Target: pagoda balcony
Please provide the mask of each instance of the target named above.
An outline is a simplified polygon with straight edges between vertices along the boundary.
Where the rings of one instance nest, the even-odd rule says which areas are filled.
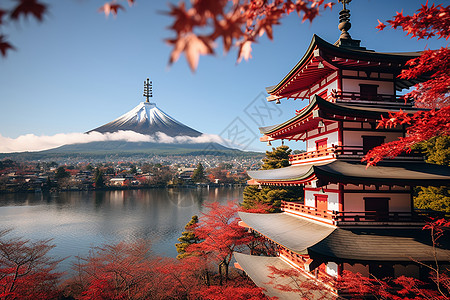
[[[330,97],[332,102],[343,103],[349,103],[363,105],[386,105],[405,106],[412,107],[414,104],[413,98],[409,98],[405,100],[404,96],[384,94],[367,95],[356,92],[349,92],[344,91],[340,92],[331,93]]]
[[[300,153],[301,154],[290,155],[289,158],[291,165],[299,164],[313,161],[318,160],[322,160],[328,158],[332,159],[336,158],[359,159],[363,158],[366,155],[367,151],[363,146],[338,146],[334,145],[331,147]],[[416,161],[423,161],[423,154],[418,150],[412,150],[409,152],[404,152],[396,157],[391,159],[401,160]]]
[[[432,211],[419,210],[412,212],[388,212],[366,211],[350,211],[352,212],[338,211],[320,210],[314,207],[307,206],[296,202],[282,201],[281,208],[285,212],[316,220],[335,225],[342,226],[361,226],[368,225],[372,226],[381,225],[419,225],[421,226],[427,222],[430,218],[443,217],[443,213]]]

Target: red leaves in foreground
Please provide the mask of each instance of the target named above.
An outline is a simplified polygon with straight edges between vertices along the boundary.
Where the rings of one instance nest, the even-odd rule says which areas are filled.
[[[390,113],[390,118],[383,118],[379,122],[379,127],[385,127],[389,128],[404,124],[410,125],[407,130],[407,136],[399,138],[398,140],[384,144],[373,149],[365,156],[363,160],[367,161],[368,165],[374,165],[386,157],[393,157],[397,156],[403,152],[409,152],[414,144],[427,140],[435,136],[444,135],[450,135],[450,107],[447,106],[439,110],[424,111],[418,112],[412,115],[408,115],[401,111],[396,113]]]
[[[104,13],[107,16],[109,16],[110,12],[113,16],[117,16],[118,11],[121,9],[121,10],[125,10],[123,6],[114,2],[110,2],[112,3],[106,3],[98,9],[98,12]]]
[[[203,205],[209,210],[200,219],[199,223],[197,223],[194,229],[194,234],[202,241],[191,245],[187,248],[187,252],[191,252],[193,255],[202,256],[218,264],[220,277],[222,280],[222,272],[225,271],[225,279],[228,279],[228,268],[232,258],[233,252],[243,246],[253,241],[254,237],[247,232],[247,230],[239,225],[240,220],[237,216],[238,206],[235,202],[228,201],[227,205],[221,205],[216,202]]]
[[[48,252],[54,247],[49,240],[38,241],[34,242],[17,238],[4,238],[10,232],[7,230],[0,230],[0,299],[31,299],[36,300],[43,299],[54,299],[57,294],[57,283],[61,273],[57,273],[55,269],[60,260],[55,260],[48,256]]]
[[[269,39],[273,39],[273,26],[280,24],[280,20],[294,11],[302,17],[302,21],[312,21],[319,13],[321,9],[331,8],[334,3],[330,2],[324,4],[324,0],[307,0],[303,1],[277,0],[267,1],[245,0],[219,0],[215,1],[194,0],[188,5],[184,0],[177,6],[170,3],[170,10],[166,14],[173,18],[173,22],[170,27],[176,34],[175,38],[166,40],[173,48],[169,63],[176,61],[183,52],[192,71],[196,69],[200,55],[214,54],[215,42],[221,38],[225,54],[235,45],[238,49],[238,63],[243,58],[247,60],[251,57],[251,46],[258,38],[266,33]],[[186,38],[196,42],[191,46],[187,45]]]
[[[443,7],[442,4],[437,5],[433,4],[428,7],[428,0],[427,3],[417,10],[413,16],[403,16],[403,12],[397,13],[392,20],[387,21],[391,26],[392,28],[396,29],[399,27],[409,35],[411,35],[411,38],[416,37],[419,39],[428,39],[435,36],[442,38],[448,39],[450,32],[450,6]]]
[[[22,15],[26,16],[30,15],[34,16],[37,20],[42,21],[43,16],[47,10],[47,6],[46,5],[41,3],[37,0],[20,0],[16,7],[15,8],[11,10],[10,15],[11,19],[16,20]]]
[[[436,111],[419,112],[412,115],[407,115],[401,111],[396,113],[391,113],[388,119],[383,118],[379,123],[378,127],[392,127],[403,124],[408,124],[407,136],[396,141],[384,144],[370,151],[363,160],[368,162],[368,165],[373,165],[386,157],[394,157],[405,151],[410,151],[412,145],[438,135],[450,135],[450,51],[447,46],[437,50],[427,50],[419,57],[406,62],[407,69],[403,70],[399,77],[404,79],[431,78],[417,85],[415,90],[405,95],[405,98],[413,98],[417,107],[440,109]],[[450,6],[434,5],[428,6],[428,1],[412,16],[405,16],[401,13],[397,13],[393,20],[386,21],[395,29],[399,27],[409,35],[422,39],[434,37],[443,38],[447,40],[450,36]],[[383,23],[379,22],[378,29],[382,30],[386,27]]]
[[[442,294],[435,290],[428,289],[428,285],[417,279],[403,276],[401,276],[395,279],[387,278],[371,278],[365,277],[358,273],[354,273],[344,270],[340,279],[336,282],[336,286],[345,291],[353,295],[354,299],[363,299],[368,296],[380,299],[410,300],[431,299],[440,300],[449,299],[446,295]],[[443,273],[442,280],[447,278]]]
[[[4,35],[0,35],[0,51],[2,55],[3,56],[5,57],[7,53],[8,50],[12,50],[15,48],[8,42],[7,42]]]
[[[17,0],[16,2],[17,4],[10,9],[0,9],[0,33],[2,31],[1,26],[5,26],[5,18],[8,17],[13,21],[17,22],[21,16],[27,17],[29,15],[33,16],[37,21],[42,21],[43,17],[47,11],[47,5],[39,2],[39,0]],[[0,34],[0,52],[3,57],[6,57],[8,51],[16,49],[6,40],[6,35]]]
[[[74,269],[79,272],[66,282],[65,295],[84,300],[130,299],[220,299],[228,300],[241,299],[266,299],[261,290],[254,285],[248,278],[236,276],[224,285],[216,285],[215,280],[205,281],[203,276],[206,266],[203,257],[194,256],[180,259],[153,257],[150,252],[149,243],[144,241],[138,241],[131,243],[121,243],[113,245],[106,245],[97,249],[86,258],[80,258],[81,262]]]

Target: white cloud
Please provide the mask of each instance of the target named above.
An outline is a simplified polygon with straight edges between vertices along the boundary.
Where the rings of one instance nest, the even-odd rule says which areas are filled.
[[[53,148],[68,144],[75,144],[104,141],[117,141],[140,142],[176,143],[205,143],[214,142],[224,144],[225,140],[218,135],[204,134],[198,137],[181,136],[173,137],[167,136],[166,134],[159,132],[154,136],[145,135],[131,131],[119,131],[112,133],[105,133],[103,134],[98,132],[82,133],[62,133],[49,136],[39,136],[31,134],[22,135],[16,138],[3,137],[0,133],[0,153],[22,152],[29,151],[39,151]]]

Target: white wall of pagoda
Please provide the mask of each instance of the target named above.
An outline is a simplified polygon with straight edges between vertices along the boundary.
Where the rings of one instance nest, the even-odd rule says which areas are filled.
[[[385,136],[385,143],[397,140],[403,134],[399,132],[390,132],[368,131],[353,131],[343,130],[343,146],[363,146],[363,136]],[[360,128],[360,123],[345,122],[344,128]]]
[[[338,123],[336,122],[337,123],[330,124],[325,127],[327,128],[322,129],[319,133],[319,129],[315,129],[310,131],[309,130],[307,136],[311,137],[306,140],[306,151],[315,151],[316,149],[316,142],[322,140],[326,139],[327,141],[327,148],[332,146],[334,143],[334,145],[338,145],[339,134],[338,131]]]
[[[328,262],[326,265],[326,273],[329,275],[337,278],[339,274],[339,268],[337,263],[333,262]]]
[[[345,212],[361,212],[365,211],[365,197],[382,198],[389,198],[388,204],[389,206],[389,211],[394,212],[411,212],[411,197],[409,193],[390,193],[382,192],[384,193],[371,192],[367,191],[360,193],[344,193],[344,202],[343,204]]]
[[[364,84],[377,85],[378,89],[377,90],[378,94],[391,95],[395,95],[395,92],[394,83],[389,81],[366,80],[355,79],[351,79],[343,78],[342,83],[342,90],[345,92],[350,92],[359,93],[360,91],[360,84]]]
[[[322,188],[316,189],[318,188],[312,188],[311,185],[306,185],[304,189],[304,205],[311,207],[316,207],[316,195],[327,195],[327,210],[334,211],[339,211],[339,192],[337,184],[330,184]]]
[[[324,78],[316,84],[312,86],[309,93],[310,97],[311,101],[314,95],[318,95],[325,99],[330,96],[333,89],[336,90],[338,89],[338,73],[337,71],[333,73]]]

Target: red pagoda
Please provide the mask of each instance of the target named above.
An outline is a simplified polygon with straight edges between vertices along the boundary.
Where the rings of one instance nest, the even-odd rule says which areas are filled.
[[[289,140],[306,142],[306,152],[290,156],[290,166],[279,169],[248,172],[252,182],[260,185],[283,186],[293,186],[300,185],[304,187],[304,203],[282,202],[282,213],[262,214],[239,212],[242,225],[263,236],[277,247],[278,257],[267,257],[235,254],[238,264],[257,285],[265,288],[269,296],[276,296],[282,299],[298,299],[298,295],[276,289],[273,284],[269,284],[269,265],[281,268],[296,268],[305,280],[311,279],[324,282],[340,276],[345,269],[368,277],[370,273],[378,278],[405,276],[425,279],[430,271],[415,262],[426,262],[437,261],[448,264],[450,257],[449,239],[444,239],[442,244],[434,249],[429,231],[422,230],[425,220],[424,213],[415,210],[413,203],[413,189],[417,186],[437,186],[450,185],[450,167],[424,163],[421,154],[413,151],[368,168],[360,161],[367,151],[383,143],[393,141],[406,134],[405,125],[392,128],[375,128],[380,116],[387,117],[389,112],[402,110],[406,113],[413,113],[419,110],[410,99],[404,99],[396,93],[408,88],[424,79],[408,80],[397,78],[407,61],[420,55],[420,53],[381,53],[368,50],[360,46],[360,41],[352,39],[348,33],[350,27],[349,10],[345,8],[340,13],[339,29],[343,32],[338,41],[332,45],[315,35],[308,49],[301,59],[278,84],[267,88],[268,100],[280,103],[280,99],[309,99],[309,105],[297,111],[295,116],[281,124],[260,128],[263,135],[260,141]],[[331,297],[340,293],[331,286],[327,286]],[[284,278],[277,283],[290,284]]]

